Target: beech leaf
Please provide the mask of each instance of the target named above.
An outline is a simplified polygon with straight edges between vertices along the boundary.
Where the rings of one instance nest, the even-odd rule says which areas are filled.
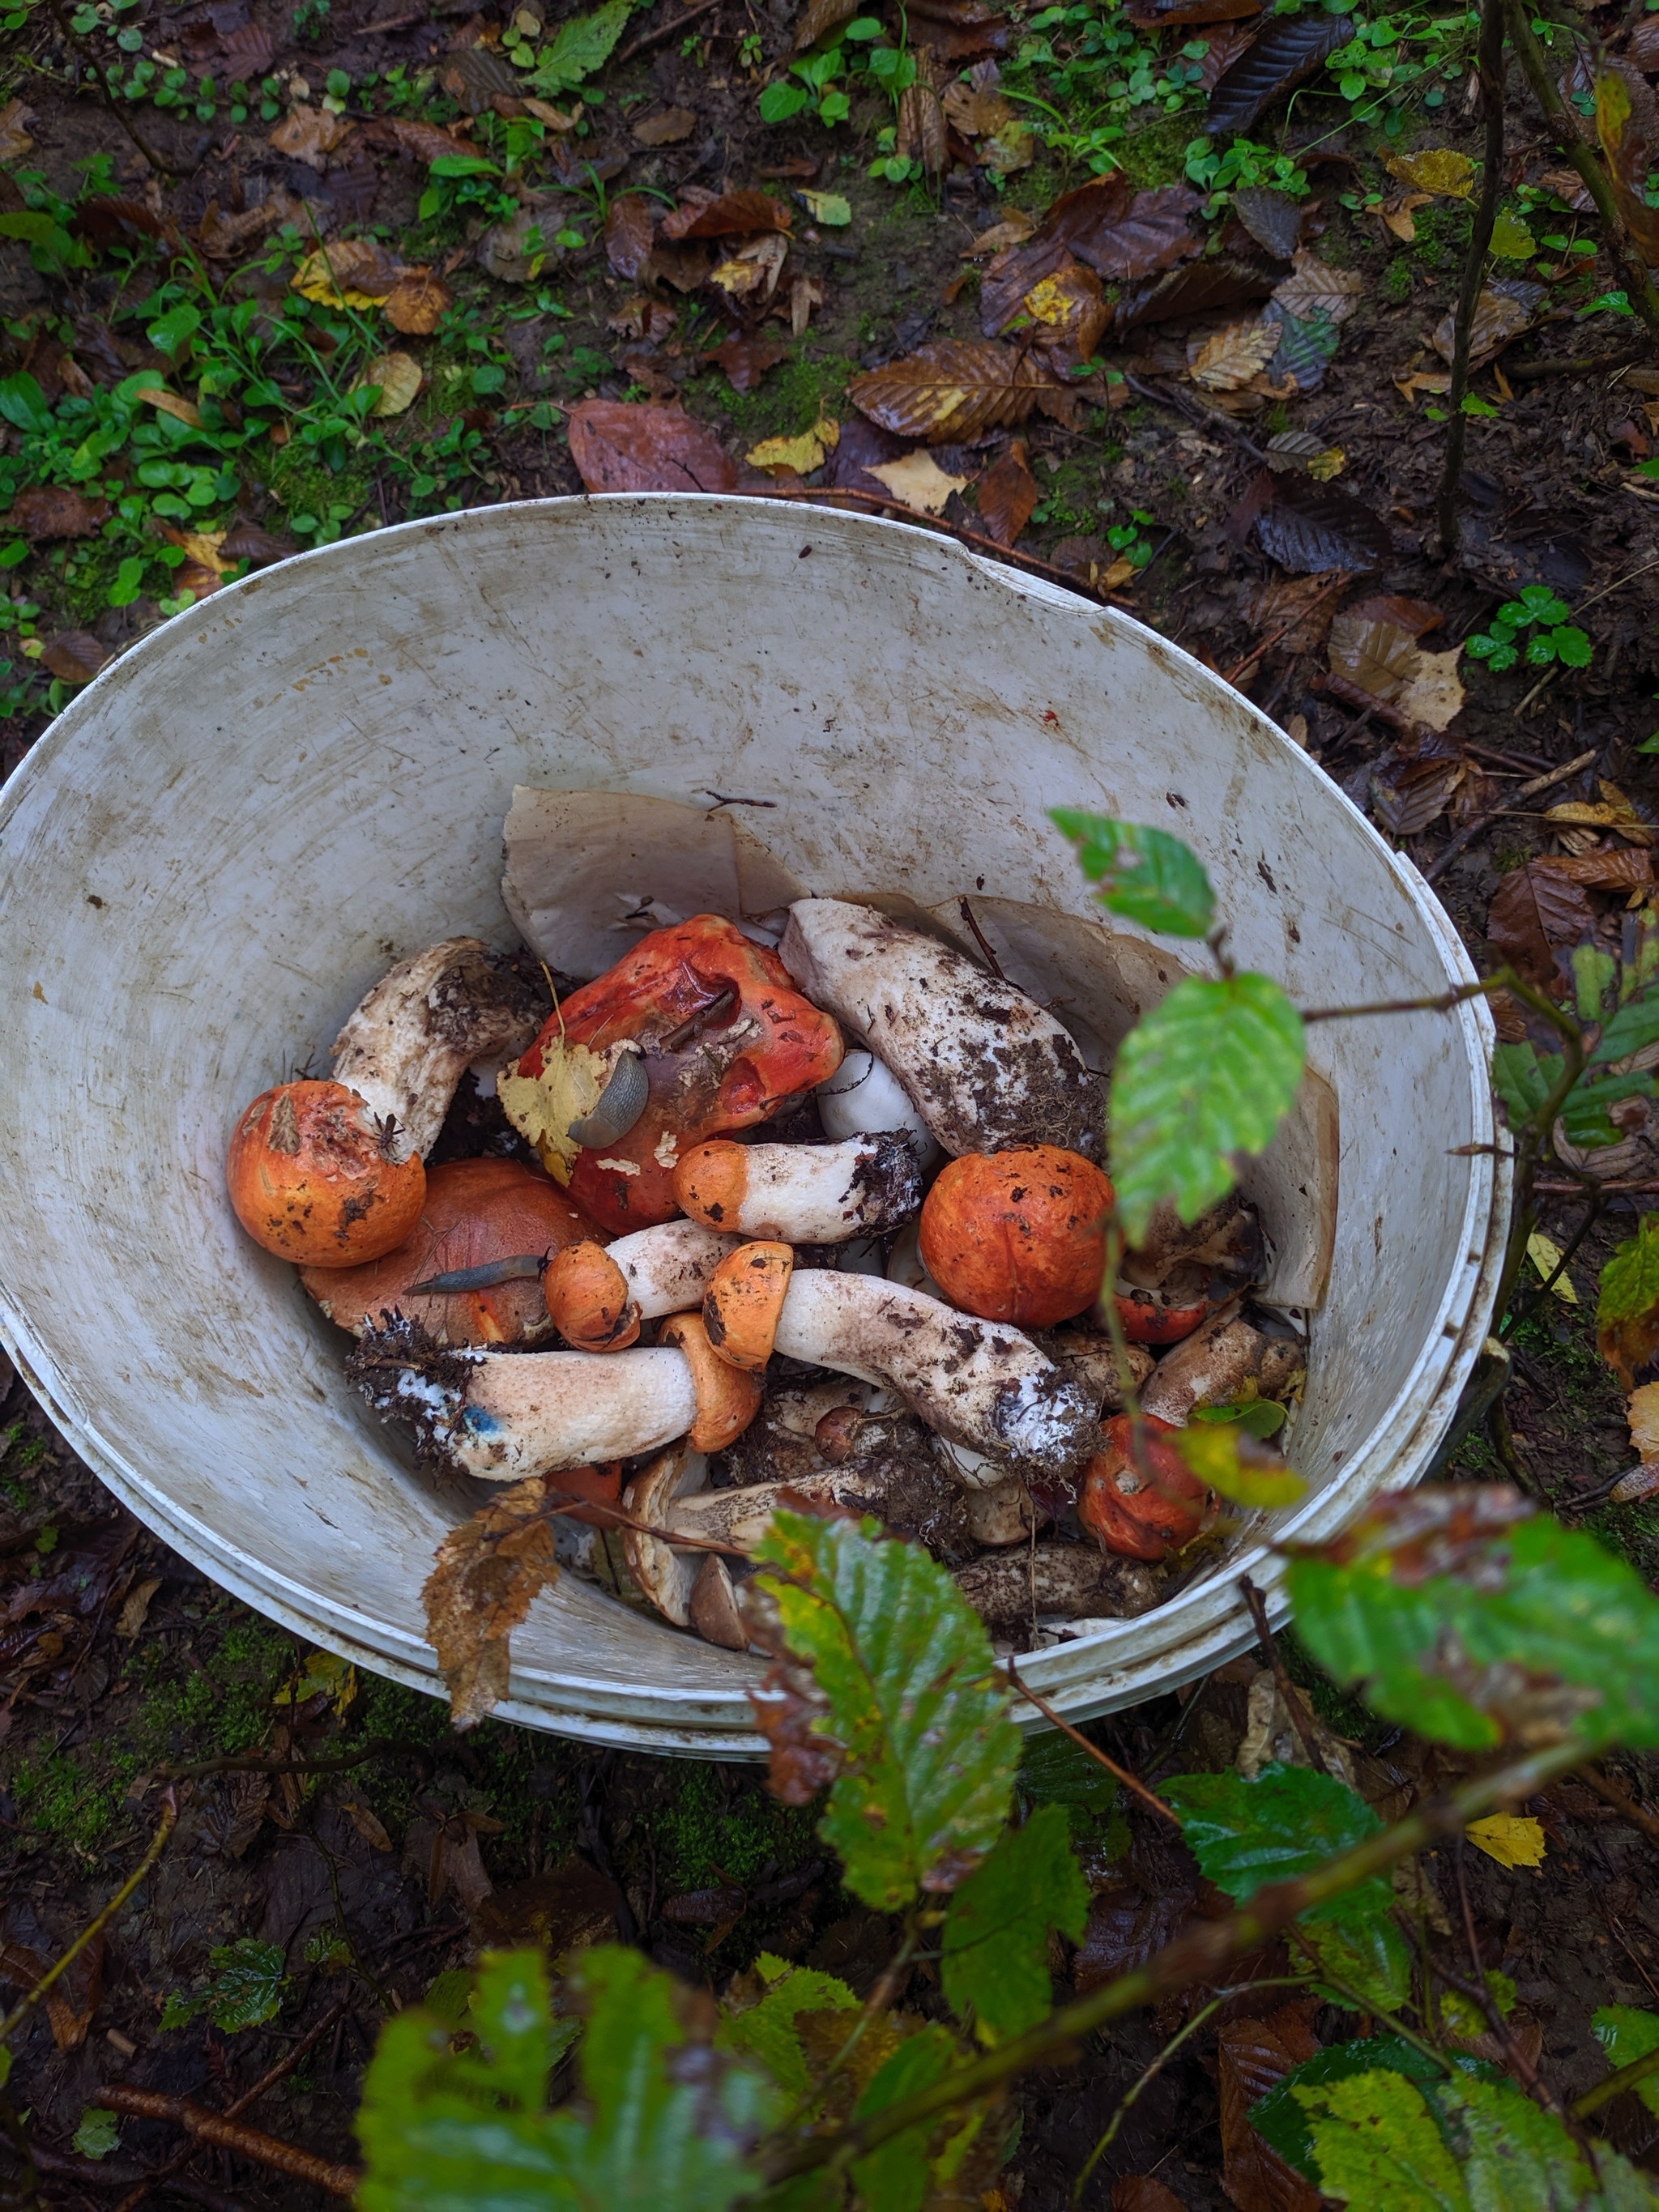
[[[1079,810],[1050,809],[1050,818],[1077,846],[1083,873],[1099,886],[1096,897],[1109,909],[1163,933],[1190,938],[1203,938],[1212,926],[1215,896],[1206,871],[1189,847],[1170,833]]]
[[[568,426],[571,453],[586,489],[594,492],[658,490],[714,492],[737,489],[738,471],[711,428],[675,405],[593,399],[583,401],[568,411]]]
[[[1069,1819],[1065,1807],[1050,1803],[1038,1808],[1022,1827],[1006,1829],[993,1851],[955,1893],[944,1931],[940,1972],[945,1995],[959,2018],[971,2022],[981,2041],[995,2045],[1036,2025],[1052,2008],[1052,1982],[1048,1960],[1048,1930],[1054,1929],[1074,1942],[1082,1936],[1091,1895],[1071,1847]]]
[[[481,1720],[508,1692],[510,1632],[523,1620],[534,1597],[559,1576],[548,1485],[538,1476],[510,1485],[447,1536],[438,1549],[436,1566],[422,1589],[428,1635],[450,1694],[453,1725],[460,1731]]]
[[[988,429],[1014,426],[1025,420],[1044,396],[1060,392],[1053,374],[1023,352],[992,341],[948,340],[920,348],[915,354],[855,378],[848,389],[853,402],[871,419],[894,434],[937,443],[970,439]]]
[[[1314,12],[1270,18],[1247,52],[1223,76],[1212,95],[1204,128],[1212,136],[1247,132],[1273,100],[1311,76],[1337,48],[1350,42],[1353,26],[1345,16]]]

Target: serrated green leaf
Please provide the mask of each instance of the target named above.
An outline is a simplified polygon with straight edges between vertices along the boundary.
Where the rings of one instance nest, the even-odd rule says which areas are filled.
[[[1390,1536],[1388,1520],[1375,1521],[1321,1554],[1293,1558],[1287,1576],[1300,1638],[1318,1663],[1343,1683],[1364,1682],[1366,1699],[1384,1717],[1462,1749],[1483,1749],[1513,1734],[1534,1741],[1540,1729],[1571,1729],[1591,1747],[1615,1741],[1638,1747],[1659,1742],[1659,1604],[1632,1568],[1584,1534],[1536,1514],[1506,1526],[1456,1534],[1455,1571],[1425,1571],[1436,1562],[1432,1545]],[[1458,1493],[1423,1491],[1406,1504],[1421,1514]]]
[[[1279,1510],[1295,1504],[1306,1495],[1308,1486],[1303,1478],[1251,1436],[1243,1419],[1231,1422],[1193,1425],[1176,1432],[1172,1441],[1194,1477],[1232,1502],[1251,1509]]]
[[[944,1931],[941,1970],[943,1990],[953,2010],[988,2045],[1001,2042],[1036,2024],[1052,2008],[1052,1982],[1048,1963],[1048,1930],[1054,1928],[1074,1942],[1080,1939],[1088,1912],[1089,1891],[1072,1849],[1066,1808],[1052,1803],[1037,1808],[1023,1827],[1006,1829],[994,1850],[955,1893]]]
[[[591,15],[573,18],[562,24],[551,46],[544,49],[538,57],[536,70],[529,81],[538,93],[546,98],[581,83],[608,60],[629,17],[631,0],[610,0]]]
[[[1371,1808],[1340,1778],[1276,1761],[1250,1782],[1234,1771],[1179,1777],[1161,1785],[1163,1793],[1183,1820],[1183,1838],[1206,1877],[1242,1905],[1263,1884],[1297,1878],[1381,1831],[1382,1823]],[[1394,1893],[1386,1880],[1374,1876],[1343,1896],[1316,1907],[1305,1917],[1311,1925],[1332,1920],[1353,1924],[1392,1907]]]
[[[1595,2172],[1557,2117],[1543,2110],[1511,2083],[1462,2079],[1435,2083],[1427,2092],[1428,2101],[1442,2116],[1447,2138],[1457,2156],[1472,2212],[1647,2212],[1656,2201],[1644,2180],[1608,2147],[1597,2144]]]
[[[1025,1739],[1016,1785],[1022,1797],[1034,1804],[1055,1804],[1079,1809],[1099,1819],[1109,1814],[1117,1802],[1118,1785],[1113,1775],[1062,1732],[1055,1729]]]
[[[209,1955],[215,1974],[205,2001],[212,2023],[223,2033],[238,2033],[266,2023],[278,2013],[285,1996],[285,1956],[283,1947],[245,1936],[228,1946],[216,1947]]]
[[[1534,1119],[1542,1109],[1560,1075],[1562,1061],[1560,1054],[1540,1056],[1530,1042],[1498,1045],[1492,1055],[1492,1085],[1504,1105],[1511,1127],[1516,1129]]]
[[[851,2165],[860,2204],[885,2212],[921,2212],[928,2195],[933,2162],[929,2154],[933,2127],[926,2125],[902,2133]],[[957,2057],[957,2047],[946,2028],[933,2024],[908,2037],[871,2080],[854,2108],[855,2119],[868,2118],[940,2080]]]
[[[984,1627],[950,1576],[918,1545],[881,1537],[878,1524],[831,1522],[779,1511],[755,1556],[783,1573],[758,1578],[775,1603],[788,1650],[811,1668],[830,1711],[814,1729],[840,1746],[845,1757],[818,1832],[842,1858],[845,1884],[868,1905],[891,1911],[908,1905],[920,1891],[953,1889],[993,1847],[1006,1820],[1021,1747]]]
[[[1611,2069],[1616,2073],[1659,2046],[1659,2014],[1631,2006],[1617,2005],[1599,2008],[1593,2015],[1594,2033],[1607,2054]],[[1637,2084],[1635,2093],[1651,2112],[1659,2116],[1659,2077],[1657,2074]]]
[[[1324,2192],[1359,2212],[1474,2212],[1461,2176],[1421,2091],[1396,2071],[1379,2069],[1316,2084],[1298,2081],[1291,2093],[1307,2112],[1314,2158]]]
[[[859,2000],[845,1983],[831,1974],[812,1968],[790,1966],[763,1954],[756,1962],[757,1971],[773,1984],[757,2004],[723,2019],[714,2038],[720,2048],[742,2052],[756,2059],[793,2100],[805,2099],[811,2085],[811,2075],[796,2023],[802,2014],[858,2009]],[[769,1965],[782,1971],[769,1974]]]
[[[1402,1935],[1384,1907],[1366,1919],[1320,1926],[1311,1931],[1314,1949],[1328,1979],[1315,1985],[1332,2001],[1352,2007],[1357,1996],[1367,2009],[1387,2014],[1397,2012],[1412,1996],[1413,1956]]]
[[[1186,978],[1126,1036],[1120,1050],[1111,1088],[1109,1112],[1111,1164],[1121,1222],[1131,1245],[1144,1238],[1157,1206],[1171,1200],[1182,1222],[1191,1223],[1233,1187],[1236,1156],[1263,1151],[1296,1097],[1303,1070],[1304,1047],[1302,1018],[1279,986],[1264,975],[1242,972],[1220,981]]]
[[[83,2112],[72,2138],[73,2148],[81,2154],[94,2160],[100,2160],[119,2147],[119,2132],[117,2115],[106,2109],[93,2106]]]
[[[1612,1062],[1639,1052],[1659,1040],[1659,992],[1630,1000],[1611,1016],[1589,1057],[1593,1062]]]
[[[1574,980],[1575,1011],[1580,1021],[1587,1024],[1601,1020],[1607,998],[1620,978],[1620,963],[1601,946],[1584,945],[1574,948],[1570,959]]]
[[[1049,817],[1076,845],[1085,876],[1101,885],[1095,896],[1108,909],[1162,933],[1200,939],[1207,933],[1213,921],[1215,894],[1199,859],[1182,841],[1159,829],[1125,823],[1088,811],[1056,807]]]
[[[1310,2181],[1318,2181],[1307,2111],[1293,2093],[1298,2086],[1315,2089],[1328,2082],[1382,2069],[1393,2071],[1418,2084],[1429,2084],[1443,2078],[1431,2057],[1396,2035],[1386,2034],[1350,2043],[1327,2046],[1298,2066],[1250,2107],[1250,2124],[1292,2167]],[[1484,2079],[1502,2079],[1498,2070],[1488,2062],[1459,2053],[1449,2053],[1455,2069]]]

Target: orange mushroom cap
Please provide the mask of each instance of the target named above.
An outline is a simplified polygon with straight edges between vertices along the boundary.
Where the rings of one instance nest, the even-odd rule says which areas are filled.
[[[1026,1327],[1052,1327],[1092,1305],[1101,1291],[1115,1191],[1107,1176],[1079,1153],[1041,1144],[988,1154],[965,1154],[948,1163],[933,1184],[921,1214],[919,1237],[922,1261],[951,1303],[979,1317]]]
[[[1141,1414],[1142,1449],[1138,1460],[1133,1455],[1133,1424],[1129,1414],[1119,1414],[1103,1425],[1103,1449],[1091,1460],[1085,1474],[1078,1515],[1105,1550],[1133,1559],[1158,1562],[1200,1534],[1206,1516],[1209,1492],[1191,1472],[1179,1450],[1164,1439],[1176,1432],[1176,1425],[1147,1414]]]
[[[266,1250],[301,1265],[350,1267],[379,1259],[403,1243],[418,1223],[426,1188],[425,1164],[418,1155],[396,1162],[385,1132],[358,1093],[333,1081],[305,1079],[275,1087],[258,1097],[240,1115],[228,1149],[227,1176],[231,1203],[244,1230]]]
[[[696,1417],[687,1436],[692,1449],[707,1454],[725,1449],[753,1421],[762,1402],[763,1385],[758,1376],[732,1365],[715,1353],[702,1316],[694,1313],[672,1316],[661,1327],[660,1341],[680,1350],[690,1369],[696,1400]]]
[[[674,1196],[681,1209],[696,1221],[713,1228],[733,1229],[748,1186],[748,1147],[733,1140],[717,1139],[698,1145],[681,1159],[673,1176]]]
[[[630,1298],[627,1279],[603,1245],[587,1238],[556,1254],[543,1283],[547,1310],[562,1338],[574,1349],[597,1352],[620,1351],[635,1344],[641,1332],[640,1306]]]
[[[754,1372],[765,1368],[771,1356],[781,1313],[793,1271],[793,1248],[784,1243],[759,1241],[745,1244],[726,1255],[712,1274],[703,1300],[703,1319],[710,1345],[721,1360],[738,1369]]]

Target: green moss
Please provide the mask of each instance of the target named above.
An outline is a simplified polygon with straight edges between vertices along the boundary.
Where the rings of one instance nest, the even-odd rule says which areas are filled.
[[[1316,1716],[1333,1733],[1346,1741],[1369,1746],[1388,1733],[1390,1726],[1370,1711],[1358,1694],[1338,1686],[1322,1669],[1297,1639],[1293,1627],[1287,1626],[1279,1632],[1279,1646],[1291,1680],[1307,1692]]]
[[[811,1809],[787,1808],[768,1794],[759,1777],[723,1777],[710,1765],[700,1763],[675,1768],[667,1800],[652,1824],[665,1882],[685,1890],[711,1886],[722,1874],[740,1883],[755,1880],[775,1859],[787,1865],[805,1858],[815,1844]]]
[[[1177,182],[1185,176],[1185,149],[1195,135],[1194,119],[1189,113],[1163,117],[1132,132],[1118,149],[1122,167],[1133,184],[1140,189]]]
[[[1435,271],[1462,264],[1468,246],[1473,212],[1467,204],[1437,201],[1432,206],[1417,210],[1414,218],[1416,235],[1413,244],[1407,249],[1423,265]]]
[[[1413,289],[1413,280],[1408,259],[1403,255],[1395,255],[1389,263],[1382,276],[1382,289],[1386,299],[1396,304],[1401,303],[1411,297]]]
[[[24,1825],[35,1832],[89,1851],[114,1826],[119,1801],[72,1751],[21,1759],[11,1778],[11,1791]]]
[[[712,374],[687,387],[713,403],[750,445],[765,437],[793,435],[810,428],[822,416],[838,420],[847,409],[846,386],[859,373],[857,362],[839,355],[812,360],[803,354],[770,371],[755,390],[738,395],[722,374]]]

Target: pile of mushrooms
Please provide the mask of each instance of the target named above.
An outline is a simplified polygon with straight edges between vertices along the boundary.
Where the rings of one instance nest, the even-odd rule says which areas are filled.
[[[346,1370],[378,1413],[411,1430],[421,1459],[448,1476],[502,1483],[540,1476],[569,1509],[568,1558],[591,1567],[608,1517],[640,1601],[668,1621],[732,1650],[747,1643],[739,1598],[750,1554],[778,1504],[870,1515],[931,1545],[999,1638],[1023,1644],[1078,1620],[1142,1613],[1170,1594],[1217,1510],[1168,1437],[1204,1408],[1295,1394],[1303,1347],[1284,1325],[1247,1304],[1264,1265],[1261,1224],[1236,1196],[1190,1227],[1168,1214],[1104,1283],[1114,1189],[1102,1165],[1103,1086],[1061,1023],[1024,992],[940,939],[846,899],[796,900],[776,950],[710,914],[651,931],[608,971],[554,1004],[477,939],[453,939],[401,963],[368,994],[339,1036],[331,1080],[298,1079],[263,1094],[236,1123],[228,1160],[232,1206],[255,1242],[294,1262],[319,1311],[355,1337]],[[483,1070],[517,1154],[427,1164],[466,1070]],[[1127,1344],[1139,1414],[1127,1418],[1113,1331]]]

